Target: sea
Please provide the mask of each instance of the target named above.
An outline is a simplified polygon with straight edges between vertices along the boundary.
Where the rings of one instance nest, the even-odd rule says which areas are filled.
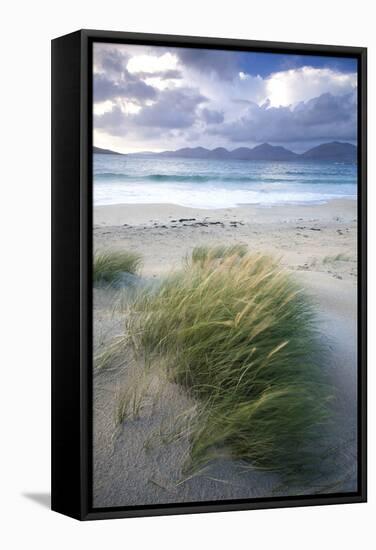
[[[357,164],[322,161],[259,161],[152,158],[106,154],[93,154],[94,205],[170,203],[187,207],[210,209],[234,207],[246,204],[269,206],[281,204],[320,204],[336,198],[357,199]]]

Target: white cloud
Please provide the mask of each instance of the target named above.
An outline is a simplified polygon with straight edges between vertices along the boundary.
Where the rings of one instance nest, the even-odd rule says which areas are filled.
[[[357,85],[357,77],[355,73],[345,74],[337,72],[327,68],[322,69],[305,66],[298,69],[293,69],[272,74],[269,78],[265,79],[265,99],[270,99],[270,105],[275,107],[292,105],[302,101],[306,101],[312,98],[317,97],[325,93],[330,93],[334,95],[341,95],[351,92]]]
[[[337,139],[355,141],[357,125],[357,102],[356,91],[341,95],[326,93],[305,102],[300,102],[294,106],[283,106],[273,107],[267,102],[261,106],[254,103],[250,105],[244,115],[235,121],[221,125],[208,131],[213,134],[225,135],[230,142],[248,143],[247,141],[282,143],[317,140],[323,142]]]
[[[162,55],[149,55],[145,54],[141,55],[137,55],[131,58],[127,64],[127,68],[130,73],[139,73],[137,72],[152,73],[173,70],[175,70],[177,66],[178,60],[177,56],[167,52]]]
[[[168,88],[170,88],[177,87],[181,85],[181,81],[169,78],[164,78],[160,76],[152,76],[144,79],[144,82],[150,86],[152,86],[159,90],[164,90]]]
[[[209,79],[205,74],[187,68],[184,73],[185,80],[199,89],[209,99],[210,107],[223,112],[226,121],[234,121],[246,111],[250,103],[255,103],[260,106],[266,104],[270,107],[276,107],[293,105],[310,100],[325,93],[330,93],[334,95],[344,95],[353,91],[357,85],[357,77],[355,73],[345,74],[329,69],[320,69],[306,66],[298,69],[292,69],[275,73],[265,78],[240,72],[231,80],[221,80],[217,74],[212,74]]]
[[[112,110],[113,105],[112,101],[108,100],[104,101],[94,103],[93,111],[95,115],[103,115],[103,114]]]
[[[141,109],[141,105],[131,102],[133,101],[129,101],[122,99],[120,99],[117,103],[117,104],[121,109],[123,113],[128,114],[135,114],[139,113]],[[151,104],[154,102],[149,102],[147,103]]]

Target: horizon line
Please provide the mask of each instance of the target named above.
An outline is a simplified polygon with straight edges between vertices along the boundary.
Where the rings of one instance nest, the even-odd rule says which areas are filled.
[[[297,155],[301,155],[309,151],[322,145],[335,144],[341,144],[352,145],[357,148],[357,139],[355,144],[350,141],[344,141],[334,140],[330,141],[325,141],[309,148],[302,152],[298,153],[282,145],[273,145],[268,142],[259,143],[259,144],[252,147],[248,146],[240,146],[233,149],[228,149],[223,146],[218,146],[211,149],[199,145],[194,147],[190,146],[179,147],[178,149],[163,149],[159,151],[148,150],[144,150],[136,152],[123,153],[106,147],[102,147],[95,145],[91,147],[111,151],[116,154],[125,155],[129,155],[146,154],[150,153],[155,154],[159,154],[167,152],[172,152],[174,153],[183,149],[188,149],[192,150],[197,149],[203,149],[207,151],[212,152],[219,149],[222,149],[230,153],[231,153],[239,149],[247,149],[251,151],[261,146],[266,145],[273,147],[280,147],[289,152],[293,153]]]

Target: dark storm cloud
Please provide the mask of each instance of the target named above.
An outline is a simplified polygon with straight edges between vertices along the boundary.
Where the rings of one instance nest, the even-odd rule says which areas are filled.
[[[103,51],[101,57],[101,64],[104,71],[108,72],[112,71],[120,75],[125,69],[129,59],[129,57],[122,52],[118,50],[113,50],[109,51]]]
[[[130,99],[136,101],[144,101],[150,99],[155,99],[157,94],[155,88],[147,84],[138,78],[128,73],[122,80],[118,81],[111,80],[102,74],[95,74],[93,90],[94,94],[94,101],[98,102],[120,98]]]
[[[111,79],[121,79],[124,73],[128,72],[126,68],[130,57],[124,50],[116,49],[109,49],[107,45],[102,46],[96,45],[94,57],[96,70],[107,75],[106,76]]]
[[[218,128],[209,129],[209,133],[223,136],[234,142],[295,142],[302,141],[336,139],[355,140],[357,124],[356,115],[356,91],[338,97],[328,93],[305,102],[300,103],[294,107],[270,107],[267,101],[261,107],[254,103],[248,108],[244,116],[233,122],[222,125]]]
[[[201,110],[201,114],[204,121],[208,124],[215,124],[222,123],[224,119],[224,115],[223,112],[218,111],[205,108]]]
[[[94,102],[98,102],[120,98],[126,99],[141,103],[147,100],[154,100],[157,95],[157,90],[152,86],[143,81],[148,76],[159,76],[163,78],[179,78],[181,74],[177,71],[162,71],[157,75],[152,73],[148,74],[134,73],[129,72],[126,65],[131,57],[122,51],[118,50],[99,49],[96,53],[95,59],[98,72],[94,74],[94,82],[93,86],[94,98]]]
[[[127,54],[118,50],[112,50],[104,49],[98,51],[96,55],[96,68],[98,72],[94,74],[94,83],[93,87],[94,95],[94,102],[98,102],[120,98],[132,100],[138,103],[142,103],[147,100],[155,100],[157,96],[158,92],[152,85],[146,83],[144,79],[156,77],[163,79],[181,79],[182,75],[180,71],[176,70],[170,70],[151,72],[129,72],[127,68],[127,64],[130,58]]]
[[[140,113],[133,117],[135,124],[142,126],[147,126],[165,128],[186,128],[192,126],[197,117],[196,108],[202,103],[206,101],[206,98],[195,90],[184,88],[167,89],[160,93],[158,101],[150,106],[145,106]]]
[[[335,96],[329,93],[326,93],[305,103],[303,102],[299,103],[294,110],[295,116],[299,116],[302,124],[307,125],[336,124],[340,122],[354,122],[356,113],[356,91],[345,95]]]
[[[94,115],[94,127],[97,129],[102,130],[111,135],[116,136],[123,136],[127,134],[128,127],[127,120],[127,116],[124,114],[119,106],[115,105],[112,110],[100,115]]]
[[[193,68],[199,72],[207,75],[211,73],[215,73],[221,78],[225,80],[231,80],[237,75],[240,69],[237,56],[232,52],[211,50],[193,49],[182,49],[177,51],[179,58],[183,65]]]
[[[130,130],[147,135],[150,130],[157,128],[167,130],[183,129],[191,127],[198,118],[197,107],[206,101],[206,98],[195,90],[187,88],[178,88],[159,92],[157,101],[151,105],[144,105],[139,113],[125,115],[119,105],[114,105],[111,111],[105,113],[94,117],[95,128],[103,130],[112,135],[124,135]]]

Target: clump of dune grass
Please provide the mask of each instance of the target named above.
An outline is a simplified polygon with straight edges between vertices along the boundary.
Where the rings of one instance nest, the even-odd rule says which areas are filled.
[[[93,265],[93,281],[96,283],[112,283],[117,282],[124,273],[135,274],[139,271],[142,261],[141,256],[136,252],[117,250],[108,250],[106,251],[99,251],[94,254]]]
[[[204,262],[210,259],[213,260],[223,259],[228,257],[233,256],[243,257],[247,252],[247,245],[243,244],[235,244],[233,245],[218,245],[213,247],[205,246],[198,246],[194,248],[192,252],[191,259],[193,263]]]
[[[152,380],[144,371],[144,373],[121,389],[120,389],[116,400],[115,421],[116,426],[120,425],[128,418],[135,420],[139,418],[142,409],[145,404],[147,396]]]
[[[339,262],[339,261],[346,262],[350,261],[350,257],[347,255],[343,253],[339,253],[339,254],[332,256],[325,256],[323,260],[324,265],[325,264]]]
[[[148,363],[162,358],[168,372],[169,379],[183,386],[200,405],[199,419],[191,435],[191,450],[188,471],[198,469],[221,454],[246,461],[255,467],[294,472],[305,468],[309,462],[312,445],[322,423],[326,420],[328,393],[319,364],[313,308],[295,281],[272,258],[258,254],[231,253],[223,247],[220,255],[217,249],[194,249],[191,261],[180,271],[168,276],[154,292],[142,291],[134,303],[134,311],[128,324],[136,354]]]
[[[123,367],[126,362],[126,344],[127,340],[123,336],[112,338],[112,341],[108,342],[102,347],[99,348],[94,355],[94,374],[99,374],[104,371],[118,371]]]

